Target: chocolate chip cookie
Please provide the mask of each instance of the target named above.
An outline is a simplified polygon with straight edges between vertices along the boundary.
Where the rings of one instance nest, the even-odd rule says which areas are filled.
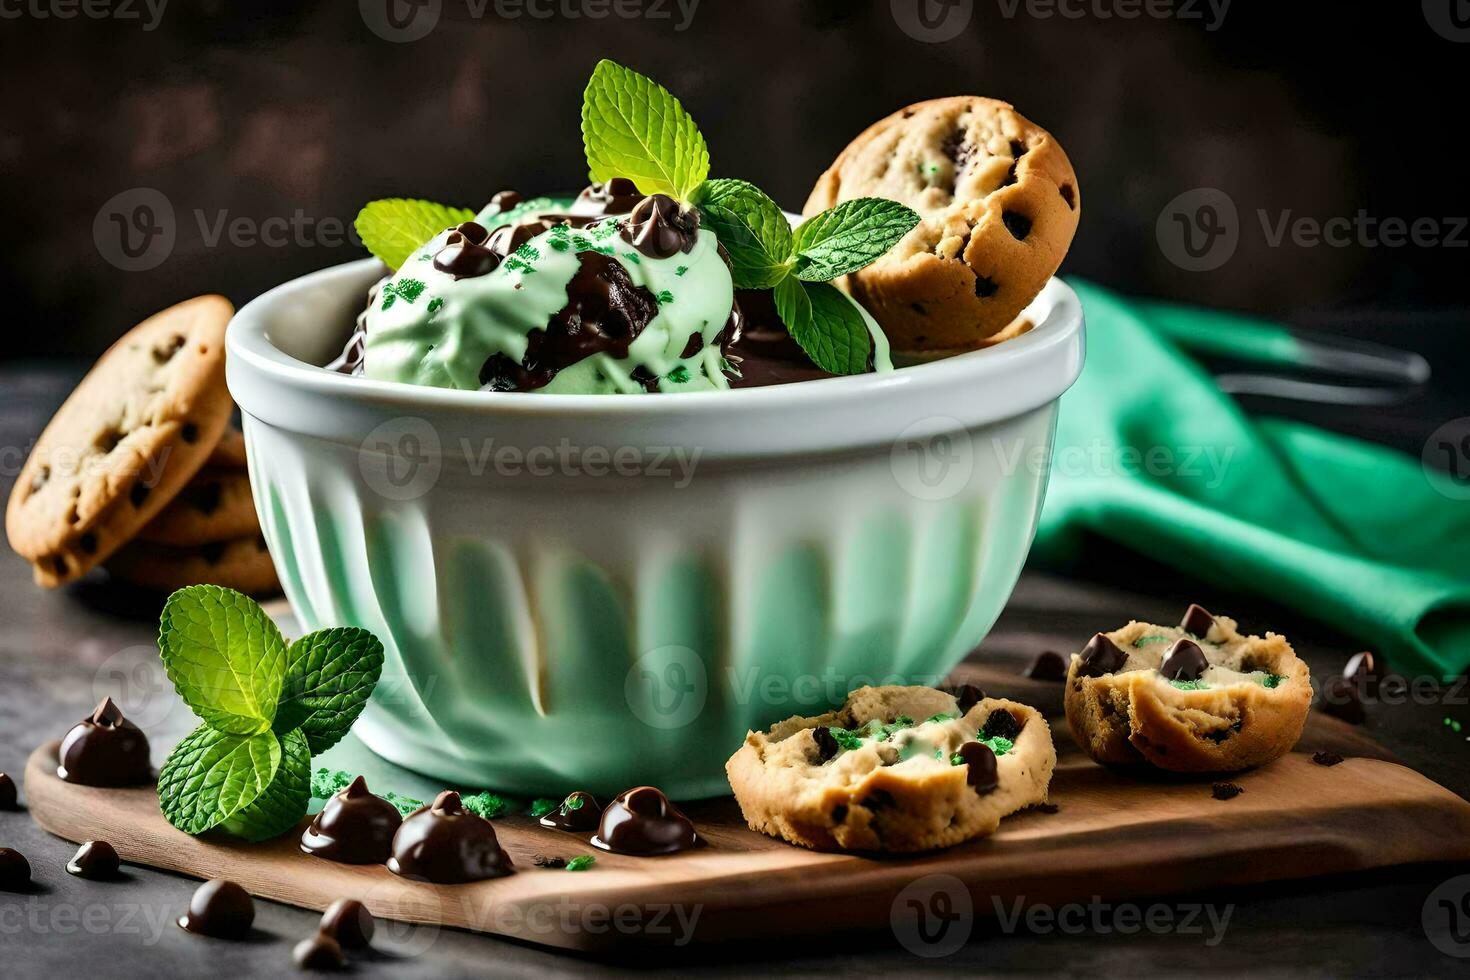
[[[260,527],[253,500],[248,471],[241,469],[217,469],[206,466],[157,517],[139,532],[137,540],[181,547],[192,547],[259,535]]]
[[[847,146],[817,182],[804,208],[807,216],[852,198],[875,196],[896,200],[917,210],[922,221],[884,257],[846,279],[846,287],[880,322],[897,353],[954,352],[974,349],[1009,326],[1057,270],[1077,229],[1081,201],[1077,178],[1064,150],[1049,133],[1027,120],[1006,103],[979,97],[953,97],[914,104],[874,124]]]
[[[205,295],[162,311],[132,329],[105,353],[56,414],[33,449],[16,482],[7,507],[6,531],[13,550],[32,562],[37,583],[51,588],[74,580],[111,555],[163,509],[202,466],[220,440],[234,407],[224,377],[224,332],[233,311],[227,299]]]
[[[1095,635],[1078,655],[1073,655],[1066,680],[1065,712],[1075,739],[1096,761],[1108,763],[1146,763],[1162,769],[1184,772],[1231,772],[1265,764],[1290,751],[1302,733],[1312,698],[1310,674],[1284,637],[1268,632],[1265,637],[1240,635],[1235,620],[1213,615],[1195,604],[1176,627],[1135,622],[1110,633]]]
[[[1000,818],[1045,800],[1057,757],[1046,721],[1035,709],[1008,700],[987,698],[972,688],[953,693],[925,687],[864,687],[852,692],[841,709],[814,717],[793,717],[764,732],[751,732],[727,765],[727,776],[750,828],[813,849],[911,852],[946,847],[996,831]]]
[[[257,535],[197,547],[185,548],[139,541],[128,544],[107,560],[105,568],[117,580],[145,589],[165,593],[196,584],[213,584],[256,596],[276,595],[280,592],[279,582],[264,539]]]

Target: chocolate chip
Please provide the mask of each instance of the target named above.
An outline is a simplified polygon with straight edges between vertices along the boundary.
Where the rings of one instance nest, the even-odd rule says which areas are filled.
[[[967,714],[971,708],[986,698],[985,692],[977,686],[970,684],[957,685],[940,687],[939,690],[950,695],[956,699],[958,709],[961,714]]]
[[[78,538],[78,545],[83,552],[90,555],[95,554],[98,549],[98,540],[95,532],[85,532]]]
[[[1059,806],[1053,803],[1045,802],[1036,804],[1031,808],[1036,811],[1048,815],[1053,815],[1059,812]]]
[[[1353,724],[1362,724],[1366,719],[1366,711],[1358,685],[1344,677],[1336,677],[1326,683],[1321,696],[1321,706],[1328,714]]]
[[[155,361],[161,364],[167,363],[186,345],[186,339],[181,335],[174,335],[168,342],[155,346],[152,351]]]
[[[1312,755],[1312,762],[1320,766],[1327,767],[1335,766],[1344,761],[1344,757],[1337,753],[1325,750],[1319,750]]]
[[[221,482],[210,480],[190,490],[189,498],[190,504],[194,509],[207,516],[212,515],[218,508],[222,501],[223,488]]]
[[[567,863],[566,859],[558,856],[549,856],[538,854],[533,856],[532,862],[534,866],[538,867],[554,869],[564,868]]]
[[[1007,209],[1002,212],[1002,222],[1016,241],[1023,241],[1030,235],[1033,225],[1032,219],[1016,211]]]
[[[1034,680],[1057,682],[1065,680],[1069,665],[1068,660],[1055,651],[1048,650],[1040,652],[1029,666],[1024,670],[1023,675]]]
[[[226,545],[226,542],[215,542],[201,547],[200,552],[201,556],[208,565],[217,565],[223,558]]]
[[[134,508],[141,508],[146,501],[151,492],[151,488],[140,481],[133,484],[129,491],[129,498],[130,502]]]
[[[910,304],[912,310],[917,314],[921,316],[927,316],[928,314],[927,310],[922,303],[915,301]]]
[[[975,284],[975,295],[979,298],[984,299],[992,297],[998,292],[999,286],[993,279],[983,276],[977,274]]]
[[[181,432],[181,436],[184,442],[191,444],[197,441],[199,433],[198,428],[194,423],[188,422],[183,425]]]
[[[1075,190],[1071,184],[1063,184],[1060,188],[1060,194],[1063,199],[1071,210],[1075,210],[1076,206],[1075,195]]]
[[[957,753],[968,769],[966,781],[980,795],[986,795],[994,791],[998,786],[997,760],[994,751],[981,742],[965,742],[959,748]]]
[[[839,747],[828,726],[817,726],[812,731],[812,738],[817,748],[819,764],[827,762],[837,754]]]
[[[896,805],[896,801],[889,791],[879,789],[873,791],[858,804],[865,808],[873,811],[891,808]]]
[[[115,428],[111,428],[99,434],[94,440],[94,448],[105,455],[114,450],[124,437],[124,433]]]
[[[195,891],[185,915],[178,920],[178,925],[187,931],[218,938],[241,939],[250,933],[254,918],[253,898],[239,885],[229,880],[216,879],[204,883]]]
[[[983,735],[988,738],[1005,738],[1012,741],[1021,732],[1023,725],[1010,711],[1004,708],[996,708],[987,718],[983,728]]]
[[[1165,656],[1159,667],[1159,673],[1167,679],[1182,681],[1198,681],[1210,666],[1209,662],[1200,646],[1191,640],[1182,638],[1175,642]]]
[[[13,811],[18,809],[18,797],[16,784],[8,774],[0,772],[0,810]]]
[[[1214,617],[1208,611],[1198,604],[1190,604],[1178,628],[1192,635],[1201,638],[1206,638],[1210,630],[1215,624]]]
[[[1229,800],[1234,798],[1244,792],[1243,788],[1236,784],[1230,783],[1214,783],[1211,788],[1213,798],[1217,800]]]
[[[1079,676],[1098,677],[1115,672],[1123,667],[1127,661],[1127,656],[1105,634],[1097,633],[1080,652],[1078,671]]]
[[[49,466],[43,464],[33,477],[30,486],[30,493],[33,494],[41,489],[49,480],[51,474],[51,470]]]
[[[369,947],[375,931],[375,923],[372,915],[363,903],[357,899],[343,898],[335,901],[325,910],[318,931],[332,938],[343,948],[362,949]]]
[[[0,847],[0,890],[19,891],[29,888],[31,881],[31,870],[28,860],[20,852],[8,847]]]
[[[655,194],[647,197],[636,206],[626,220],[620,223],[620,237],[648,258],[667,259],[681,252],[691,252],[696,242],[699,225],[698,212],[692,209],[683,209],[677,201],[665,194]]]
[[[69,566],[65,556],[52,556],[51,563],[54,574],[60,577],[65,577],[68,573]]]
[[[495,194],[490,200],[490,205],[496,208],[498,212],[508,211],[520,205],[524,199],[521,194],[513,190],[504,190]]]
[[[114,847],[108,841],[87,841],[81,845],[71,860],[66,866],[66,870],[69,874],[91,880],[108,880],[116,877],[120,870],[120,859]]]
[[[334,971],[342,969],[345,964],[345,959],[342,948],[335,939],[319,932],[295,944],[292,953],[293,961],[299,969],[310,971]]]
[[[491,237],[490,232],[476,221],[466,221],[457,226],[448,234],[444,245],[434,254],[433,268],[450,275],[457,280],[486,275],[498,268],[504,254],[514,250],[520,243],[499,254],[488,243]],[[527,240],[540,230],[531,230],[524,236]]]
[[[839,804],[832,809],[830,816],[832,824],[841,824],[845,822],[849,812],[849,808],[843,804]]]

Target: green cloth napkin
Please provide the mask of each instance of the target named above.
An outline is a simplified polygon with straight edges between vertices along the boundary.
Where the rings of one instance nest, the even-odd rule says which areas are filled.
[[[1207,339],[1232,330],[1276,332],[1278,351],[1290,354],[1289,331],[1220,313],[1125,299],[1094,285],[1073,281],[1086,312],[1088,352],[1084,373],[1061,401],[1051,481],[1033,554],[1046,564],[1064,564],[1076,560],[1089,534],[1116,541],[1211,585],[1266,596],[1325,623],[1386,656],[1397,670],[1451,678],[1470,666],[1470,502],[1451,499],[1430,485],[1419,459],[1292,421],[1249,417],[1176,342],[1182,338],[1205,337],[1193,348],[1221,348]]]

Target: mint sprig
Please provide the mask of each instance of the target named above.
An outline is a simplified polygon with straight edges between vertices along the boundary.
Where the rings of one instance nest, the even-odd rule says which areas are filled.
[[[772,289],[791,272],[794,240],[790,224],[778,205],[753,184],[737,179],[714,179],[705,182],[695,193],[694,201],[700,212],[703,224],[712,230],[731,258],[733,280],[737,289]]]
[[[776,308],[791,336],[819,368],[832,374],[847,375],[869,371],[872,352],[872,338],[865,320],[851,299],[828,283],[803,282],[791,275],[776,285],[774,296]]]
[[[469,209],[450,206],[423,200],[394,198],[371,201],[361,209],[354,223],[357,232],[369,251],[392,270],[398,270],[412,253],[445,229],[475,218],[475,212]]]
[[[795,275],[804,281],[824,282],[862,269],[883,255],[910,231],[920,220],[916,212],[902,204],[887,199],[864,197],[841,203],[806,220],[796,230],[794,247]]]
[[[361,711],[377,681],[383,665],[383,646],[367,631],[351,628],[319,630],[288,646],[275,625],[253,600],[237,592],[213,586],[194,586],[172,594],[160,618],[159,646],[166,672],[180,695],[204,722],[174,748],[159,774],[159,806],[171,824],[193,835],[217,828],[249,840],[263,840],[288,831],[304,815],[312,790],[311,754],[340,741]]]
[[[599,61],[584,93],[581,121],[582,134],[591,180],[606,181],[618,176],[631,179],[643,194],[662,193],[685,201],[709,174],[709,153],[703,136],[678,99],[651,79],[609,60]]]

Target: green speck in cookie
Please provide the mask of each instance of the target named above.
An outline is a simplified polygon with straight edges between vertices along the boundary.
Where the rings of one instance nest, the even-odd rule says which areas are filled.
[[[1287,679],[1281,675],[1269,674],[1262,679],[1263,686],[1269,689],[1276,688]]]
[[[591,855],[580,855],[569,860],[566,865],[565,870],[570,871],[584,871],[590,869],[595,863],[595,857]]]
[[[1134,643],[1135,648],[1140,647],[1157,642],[1167,642],[1170,638],[1164,635],[1148,635],[1140,637]]]
[[[990,748],[997,757],[1003,756],[1013,748],[1014,744],[1011,740],[1001,736],[985,737],[981,736],[976,740]]]
[[[960,717],[958,714],[952,714],[941,713],[930,716],[926,721],[930,723],[940,723],[954,720]]]
[[[548,798],[536,798],[530,805],[529,812],[532,817],[539,818],[548,814],[559,807],[560,801]]]
[[[1209,688],[1208,684],[1199,680],[1170,680],[1169,683],[1175,688],[1188,691],[1205,690]]]

